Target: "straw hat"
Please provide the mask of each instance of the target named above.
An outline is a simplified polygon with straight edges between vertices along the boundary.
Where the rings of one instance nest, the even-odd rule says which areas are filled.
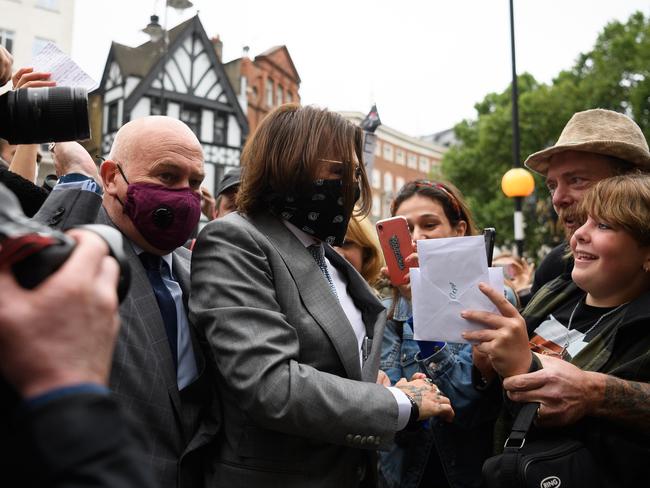
[[[646,140],[639,126],[630,118],[620,113],[609,110],[599,109],[592,109],[575,113],[564,128],[556,144],[548,148],[530,155],[525,162],[525,166],[538,173],[545,176],[548,170],[550,158],[555,154],[569,150],[588,152],[614,157],[627,161],[644,170],[650,170],[650,154]]]

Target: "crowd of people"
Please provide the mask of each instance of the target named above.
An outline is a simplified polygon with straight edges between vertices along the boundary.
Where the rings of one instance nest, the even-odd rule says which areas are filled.
[[[499,311],[464,310],[460,316],[484,328],[462,332],[466,343],[415,341],[410,284],[390,285],[376,234],[368,218],[372,196],[363,160],[363,131],[333,111],[286,103],[268,114],[246,141],[240,167],[225,174],[213,197],[202,185],[205,174],[201,144],[186,124],[166,116],[139,117],[121,126],[100,168],[80,144],[68,141],[50,146],[58,177],[50,189],[35,185],[37,147],[0,144],[0,201],[4,212],[68,235],[77,245],[63,265],[32,290],[21,287],[6,261],[0,268],[0,393],[3,415],[0,463],[11,486],[120,487],[482,487],[500,479],[487,460],[503,451],[528,405],[534,405],[533,439],[579,441],[590,462],[580,476],[590,486],[641,486],[650,476],[650,333],[644,330],[650,319],[650,155],[642,130],[626,115],[598,108],[574,114],[555,145],[528,156],[525,166],[543,176],[567,239],[547,255],[535,270],[524,259],[504,253],[493,261],[505,269],[506,296],[482,282],[478,287]],[[391,214],[407,219],[413,252],[404,259],[409,267],[418,267],[417,241],[481,234],[460,189],[445,181],[417,180],[404,184],[391,204]],[[107,225],[122,236],[131,284],[120,303],[116,289],[121,271],[105,242],[83,224]],[[23,69],[13,75],[14,89],[52,85],[46,75]],[[0,46],[0,85],[12,78],[11,56]],[[208,223],[195,235],[202,212]],[[530,486],[522,479],[511,486]]]

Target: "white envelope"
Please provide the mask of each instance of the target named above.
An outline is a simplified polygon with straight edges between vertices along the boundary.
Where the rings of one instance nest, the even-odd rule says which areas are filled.
[[[459,314],[464,310],[482,310],[499,313],[492,303],[478,288],[479,281],[488,283],[503,294],[503,272],[501,268],[488,269],[484,240],[483,236],[465,237],[423,240],[417,243],[420,268],[411,268],[410,272],[414,325],[414,336],[416,340],[456,342],[468,342],[460,336],[463,331],[482,329],[482,325],[465,320]]]

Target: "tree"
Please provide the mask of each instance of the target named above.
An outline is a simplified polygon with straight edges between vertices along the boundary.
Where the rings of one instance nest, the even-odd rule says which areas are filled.
[[[592,108],[606,108],[625,113],[635,120],[649,139],[650,133],[650,20],[638,11],[624,23],[616,21],[608,24],[599,35],[592,50],[579,55],[573,67],[560,73],[550,84],[539,83],[528,72],[519,76],[520,140],[522,157],[554,144],[566,123],[575,112]],[[511,167],[512,130],[511,125],[511,92],[509,87],[501,93],[491,93],[475,106],[477,119],[462,121],[454,127],[459,144],[448,151],[442,160],[442,175],[462,190],[475,214],[479,226],[496,226],[498,244],[511,244],[513,240],[513,203],[503,195],[500,189],[501,176]],[[532,257],[544,244],[552,245],[561,240],[562,236],[553,219],[554,215],[543,179],[536,174],[536,191],[525,201],[524,210],[526,221],[526,248]]]

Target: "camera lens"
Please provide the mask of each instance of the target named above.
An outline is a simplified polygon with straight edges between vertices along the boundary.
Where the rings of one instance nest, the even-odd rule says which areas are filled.
[[[58,87],[49,88],[28,88],[8,92],[0,97],[0,137],[4,138],[13,144],[25,144],[88,139],[90,135],[88,116],[87,93],[84,88]]]

